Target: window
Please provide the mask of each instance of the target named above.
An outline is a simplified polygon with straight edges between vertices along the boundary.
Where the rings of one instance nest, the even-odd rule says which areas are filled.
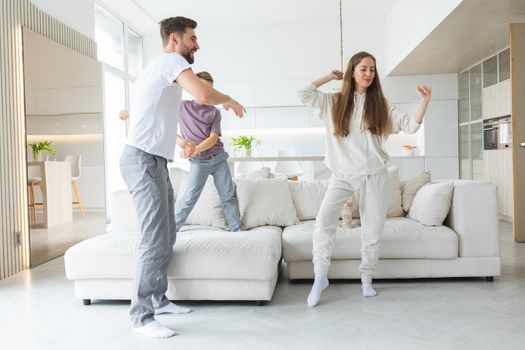
[[[126,188],[121,177],[119,167],[119,158],[125,143],[127,132],[127,121],[119,120],[119,111],[129,108],[136,79],[143,67],[143,41],[141,36],[123,21],[96,2],[95,7],[95,37],[97,44],[97,55],[104,71],[104,100],[106,159],[106,194],[107,212],[109,216],[109,198],[111,193]]]
[[[486,92],[500,87],[494,85],[509,79],[510,75],[510,53],[508,48],[499,53],[490,57],[462,72],[458,76],[458,93],[459,99],[458,104],[459,116],[458,120],[459,132],[459,148],[460,178],[464,179],[485,180],[484,168],[483,125],[483,106],[484,96],[489,98],[489,104],[491,95]],[[501,115],[501,114],[489,116],[492,117]]]
[[[97,56],[98,60],[114,67],[124,72],[124,48],[123,23],[121,22],[102,8],[96,5],[95,8],[95,37],[97,44]]]

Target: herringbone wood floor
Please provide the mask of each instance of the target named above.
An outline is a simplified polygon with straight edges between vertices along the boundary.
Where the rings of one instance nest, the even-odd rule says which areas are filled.
[[[290,284],[284,275],[278,283],[272,302],[261,308],[252,303],[230,302],[187,302],[195,310],[191,314],[175,316],[165,315],[158,317],[161,322],[177,330],[178,336],[165,340],[152,340],[131,333],[128,315],[129,302],[100,302],[87,307],[73,297],[73,284],[64,277],[63,258],[58,259],[0,282],[0,349],[58,350],[63,349],[126,349],[348,349],[525,349],[525,244],[516,244],[512,241],[510,224],[501,223],[501,245],[503,275],[491,283],[478,279],[442,279],[438,280],[378,281],[375,285],[380,294],[375,298],[365,299],[360,294],[360,285],[356,282],[333,283],[324,293],[321,306],[309,310],[304,303],[311,284]]]

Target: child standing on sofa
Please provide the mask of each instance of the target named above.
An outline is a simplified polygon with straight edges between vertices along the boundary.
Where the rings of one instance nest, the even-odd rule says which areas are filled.
[[[409,134],[415,133],[419,128],[431,96],[431,87],[417,85],[416,90],[422,98],[416,115],[412,118],[389,105],[383,94],[377,71],[375,58],[367,52],[359,52],[350,59],[345,73],[336,69],[311,83],[299,91],[299,98],[306,105],[320,109],[320,116],[326,127],[326,152],[325,163],[332,173],[330,183],[317,216],[313,237],[313,259],[315,278],[307,303],[310,308],[316,306],[320,299],[322,291],[328,287],[329,283],[327,276],[338,222],[341,210],[354,191],[360,191],[361,238],[362,244],[361,252],[362,260],[360,267],[363,296],[368,297],[376,296],[376,292],[372,286],[372,281],[378,259],[380,239],[383,232],[387,209],[387,170],[386,163],[389,157],[384,148],[384,142],[390,134],[402,131]],[[342,90],[337,93],[323,93],[317,89],[331,80],[343,80]]]
[[[182,101],[179,122],[182,138],[191,142],[196,145],[192,155],[183,150],[180,156],[184,158],[189,158],[190,168],[185,191],[181,198],[176,201],[175,217],[177,231],[181,228],[195,205],[204,187],[209,175],[213,176],[214,182],[222,202],[226,220],[231,231],[241,231],[241,225],[239,208],[237,199],[235,195],[235,190],[227,162],[229,155],[224,150],[223,144],[220,139],[221,133],[221,113],[216,107],[200,104],[195,101]],[[207,72],[203,71],[196,74],[206,85],[213,86],[213,77]]]

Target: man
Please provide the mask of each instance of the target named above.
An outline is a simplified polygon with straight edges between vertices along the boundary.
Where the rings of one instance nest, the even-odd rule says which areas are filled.
[[[165,295],[168,284],[166,271],[171,259],[176,236],[174,212],[174,196],[167,168],[167,162],[172,161],[174,155],[182,89],[187,91],[201,104],[213,105],[222,104],[226,110],[232,109],[238,117],[242,117],[245,111],[244,107],[234,100],[202,82],[189,67],[194,61],[194,54],[199,48],[195,34],[196,22],[185,17],[171,17],[160,22],[160,32],[163,42],[164,52],[154,59],[141,73],[136,84],[136,91],[130,113],[130,128],[126,146],[123,152],[120,163],[121,173],[131,195],[141,228],[141,232],[138,244],[134,283],[130,313],[134,332],[147,336],[157,338],[167,338],[176,334],[173,330],[162,325],[154,319],[154,314],[167,313],[183,313],[192,311],[169,302]],[[182,140],[179,144],[191,155],[194,149],[189,141]]]

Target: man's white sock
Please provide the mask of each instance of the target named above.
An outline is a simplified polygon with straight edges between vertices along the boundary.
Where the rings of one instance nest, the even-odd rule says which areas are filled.
[[[162,314],[183,314],[188,313],[192,311],[191,309],[186,307],[180,306],[170,302],[167,305],[155,310],[155,315]]]
[[[133,332],[149,337],[154,338],[168,338],[173,336],[176,334],[175,331],[162,325],[155,320],[141,327],[133,328]]]
[[[371,283],[369,283],[363,282],[362,285],[363,296],[368,297],[372,297],[377,295],[377,293],[373,288]]]
[[[328,288],[329,282],[327,276],[327,274],[323,274],[319,273],[320,274],[315,274],[315,279],[310,293],[307,299],[307,303],[309,307],[313,307],[317,305],[320,299],[320,297],[324,289]]]

